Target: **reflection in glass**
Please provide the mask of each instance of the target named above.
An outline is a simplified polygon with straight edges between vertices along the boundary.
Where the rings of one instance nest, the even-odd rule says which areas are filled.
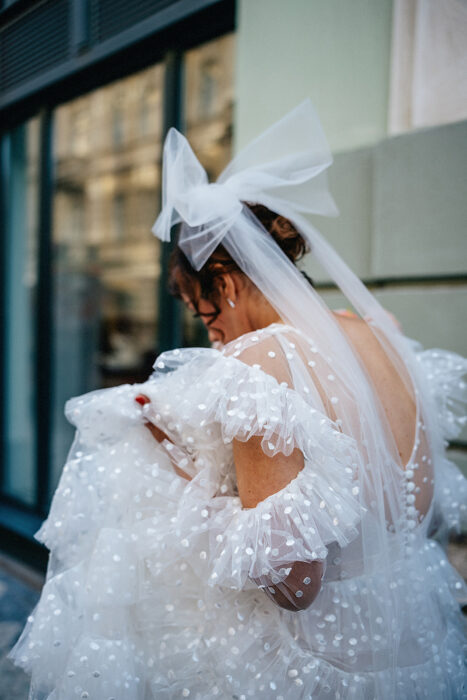
[[[54,377],[51,493],[55,487],[73,436],[73,429],[63,416],[64,403],[71,397],[97,388],[145,380],[150,373],[156,354],[159,269],[159,243],[151,234],[151,227],[158,213],[160,185],[159,159],[161,151],[163,66],[157,65],[63,105],[56,110],[54,121],[54,170],[55,174],[53,212],[54,334]]]
[[[206,43],[187,52],[185,58],[185,74],[184,109],[187,138],[211,181],[217,178],[232,157],[232,134],[234,75],[234,34],[230,34]],[[202,323],[199,319],[195,319],[191,313],[185,311],[183,315],[183,341],[185,345],[208,345],[208,339]]]
[[[10,181],[9,200],[9,213],[5,235],[5,253],[8,263],[4,280],[6,317],[4,330],[5,344],[5,443],[4,455],[5,477],[2,492],[28,504],[33,504],[35,500],[36,479],[35,460],[36,446],[35,423],[35,375],[34,366],[35,346],[34,342],[37,277],[37,241],[39,125],[38,119],[33,119],[13,130],[8,136]]]

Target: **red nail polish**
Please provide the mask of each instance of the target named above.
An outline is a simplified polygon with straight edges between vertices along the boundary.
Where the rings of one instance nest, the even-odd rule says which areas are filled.
[[[150,400],[146,397],[142,395],[139,395],[135,397],[135,401],[136,401],[142,406],[146,405],[145,404],[150,402]]]

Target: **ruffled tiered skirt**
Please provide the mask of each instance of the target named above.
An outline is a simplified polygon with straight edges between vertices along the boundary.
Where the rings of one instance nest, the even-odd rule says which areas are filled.
[[[194,491],[185,480],[175,474],[167,454],[154,443],[131,400],[145,385],[98,392],[91,399],[106,418],[97,423],[94,415],[87,426],[101,446],[95,452],[77,438],[71,452],[49,515],[36,537],[52,550],[47,579],[40,599],[10,657],[32,675],[30,700],[70,700],[74,698],[128,700],[227,699],[301,700],[307,698],[375,698],[386,687],[385,697],[422,698],[461,698],[464,691],[463,636],[458,600],[465,592],[463,581],[449,564],[440,545],[428,539],[414,556],[409,576],[403,572],[398,593],[401,642],[394,689],[392,675],[377,658],[386,659],[384,633],[369,626],[365,613],[371,600],[380,605],[380,572],[325,582],[312,607],[296,613],[279,608],[250,580],[241,591],[207,582],[209,562],[196,523],[202,522],[205,503],[212,499],[212,485],[207,477]],[[68,408],[90,417],[88,399],[81,407],[78,398]],[[307,474],[303,471],[279,496],[296,489]]]
[[[191,443],[196,445],[198,455],[192,482],[175,474],[169,453],[152,438],[133,399],[140,391],[152,396],[156,385],[148,383],[93,392],[69,401],[66,414],[78,429],[48,516],[36,536],[51,552],[46,581],[40,598],[9,658],[32,675],[29,700],[173,700],[184,697],[199,700],[276,700],[405,698],[459,699],[466,694],[465,640],[459,604],[467,600],[464,582],[450,565],[440,545],[419,533],[410,559],[394,559],[391,579],[392,631],[387,628],[388,612],[385,599],[389,584],[376,559],[346,572],[332,564],[343,550],[347,564],[358,537],[360,510],[352,492],[352,458],[346,438],[284,387],[237,361],[228,359],[215,376],[222,377],[215,396],[205,382],[201,398],[182,399],[191,388],[190,368],[159,385],[158,405],[171,400],[183,419],[184,409],[197,413],[189,431],[182,437],[189,457]],[[283,489],[250,509],[243,509],[236,493],[230,441],[236,434],[244,439],[262,429],[267,451],[290,451],[295,443],[305,454],[305,468]],[[275,566],[282,581],[287,575],[283,562],[321,558],[332,552],[320,594],[309,608],[294,613],[279,607],[251,580],[268,565]],[[466,483],[451,463],[443,459],[437,466],[437,497],[449,525],[456,525]],[[455,357],[437,374],[438,360],[427,354],[426,365],[443,391],[447,375],[457,378],[462,369]],[[450,428],[454,425],[454,402],[445,402]],[[218,431],[205,426],[209,411],[220,425]],[[267,433],[263,416],[282,431]],[[246,397],[241,406],[234,389],[240,385]],[[398,656],[391,659],[392,640],[397,639]],[[204,350],[209,369],[213,354]],[[310,448],[316,461],[306,460]]]

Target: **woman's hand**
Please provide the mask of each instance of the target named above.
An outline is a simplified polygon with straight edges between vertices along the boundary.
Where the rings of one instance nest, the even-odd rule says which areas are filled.
[[[145,427],[148,429],[159,444],[163,444],[165,441],[173,444],[173,441],[160,429],[155,425],[149,421],[145,421]],[[135,398],[136,402],[143,406],[150,402],[150,398],[143,394],[138,394]],[[177,474],[182,477],[188,480],[192,478],[172,461],[172,464]],[[167,451],[169,455],[169,457],[171,452]]]
[[[267,575],[257,579],[251,578],[258,585],[268,584],[263,590],[270,599],[274,601],[278,606],[291,611],[299,611],[307,609],[314,601],[321,589],[322,578],[324,571],[323,563],[317,560],[310,562],[296,561],[292,564],[290,573],[284,581],[278,584],[273,584]]]
[[[149,430],[156,440],[160,443],[164,440],[168,440],[172,442],[165,433],[152,423],[146,420],[145,425]],[[143,406],[150,402],[150,398],[143,394],[140,394],[135,397],[136,402]]]

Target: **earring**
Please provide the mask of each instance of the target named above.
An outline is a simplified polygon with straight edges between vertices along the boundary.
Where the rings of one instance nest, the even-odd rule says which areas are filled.
[[[235,304],[231,299],[227,298],[227,300],[228,304],[232,307],[230,308],[235,308],[236,305]]]

